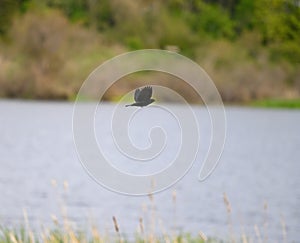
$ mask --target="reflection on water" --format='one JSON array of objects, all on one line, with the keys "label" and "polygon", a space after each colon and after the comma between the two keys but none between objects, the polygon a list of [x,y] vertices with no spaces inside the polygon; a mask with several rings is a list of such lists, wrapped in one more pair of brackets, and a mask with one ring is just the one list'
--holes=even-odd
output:
[{"label": "reflection on water", "polygon": [[[226,208],[223,201],[223,193],[226,192],[231,203],[233,228],[238,235],[243,227],[247,235],[255,236],[254,225],[260,227],[261,231],[266,233],[269,239],[281,239],[281,219],[284,218],[287,228],[288,240],[298,240],[300,223],[300,181],[299,177],[300,139],[300,110],[271,110],[231,107],[226,108],[228,127],[226,145],[219,165],[214,173],[204,182],[197,182],[197,175],[203,159],[207,139],[209,135],[209,122],[205,109],[194,107],[199,120],[201,139],[198,157],[193,167],[185,177],[171,188],[154,196],[157,214],[168,228],[175,227],[180,230],[196,233],[200,230],[209,235],[228,237],[228,230]],[[103,188],[87,175],[78,160],[72,138],[72,113],[73,105],[69,103],[1,101],[0,106],[0,189],[1,193],[0,206],[0,221],[6,225],[17,225],[23,222],[23,207],[27,210],[31,225],[38,225],[42,222],[51,226],[51,214],[60,215],[62,198],[68,206],[68,217],[80,225],[85,223],[91,218],[102,228],[112,229],[111,216],[115,215],[118,219],[122,232],[134,232],[143,213],[142,205],[149,202],[148,197],[133,197],[116,194]],[[116,164],[125,170],[134,171],[129,162],[125,160],[123,165],[119,160]],[[101,107],[104,113],[112,111],[112,105],[106,104]],[[172,193],[175,188],[177,192],[176,206],[172,199]],[[63,181],[68,181],[69,187],[65,194],[63,188]],[[115,162],[119,158],[117,153],[108,153]],[[95,118],[102,125],[109,124],[106,120]],[[57,180],[58,187],[51,186],[51,179]],[[172,130],[176,123],[169,122],[168,129]],[[263,231],[265,219],[268,227]],[[141,146],[148,145],[143,139]],[[264,210],[264,202],[269,206]],[[170,154],[166,153],[167,160]],[[175,141],[174,146],[178,146]]]}]

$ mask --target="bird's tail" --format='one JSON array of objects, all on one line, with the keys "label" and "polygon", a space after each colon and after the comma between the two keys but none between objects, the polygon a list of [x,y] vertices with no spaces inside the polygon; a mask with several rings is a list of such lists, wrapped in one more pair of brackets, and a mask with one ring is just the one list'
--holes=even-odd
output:
[{"label": "bird's tail", "polygon": [[128,104],[126,105],[124,106],[126,107],[130,106],[132,105]]}]

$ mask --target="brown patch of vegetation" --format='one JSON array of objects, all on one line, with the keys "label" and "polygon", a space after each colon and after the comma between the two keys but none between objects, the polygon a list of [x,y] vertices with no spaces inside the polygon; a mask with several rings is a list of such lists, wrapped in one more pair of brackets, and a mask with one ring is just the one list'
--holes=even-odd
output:
[{"label": "brown patch of vegetation", "polygon": [[117,45],[113,46],[105,51],[103,51],[103,46],[109,47],[105,44],[100,34],[83,28],[75,24],[71,24],[59,11],[51,11],[42,13],[30,12],[20,18],[15,20],[9,34],[9,38],[5,44],[7,47],[0,55],[1,68],[0,73],[0,78],[1,96],[8,97],[47,99],[68,99],[73,97],[81,86],[82,82],[97,64],[119,52]]}]

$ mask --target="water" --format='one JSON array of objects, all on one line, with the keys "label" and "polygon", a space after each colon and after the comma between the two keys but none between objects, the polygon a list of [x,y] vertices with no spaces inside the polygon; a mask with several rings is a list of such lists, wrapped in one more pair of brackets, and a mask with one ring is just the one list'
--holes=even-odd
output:
[{"label": "water", "polygon": [[[222,199],[225,192],[231,204],[231,219],[234,235],[240,235],[243,231],[257,242],[254,226],[257,225],[262,237],[267,237],[270,242],[282,242],[282,220],[286,225],[288,242],[298,242],[300,227],[300,181],[299,177],[300,161],[300,110],[272,110],[232,107],[226,108],[228,126],[226,145],[218,167],[206,181],[199,183],[197,177],[203,156],[201,152],[209,133],[207,132],[208,122],[204,108],[194,108],[200,122],[201,142],[202,146],[195,165],[184,178],[169,189],[154,195],[155,218],[163,224],[157,224],[157,231],[161,233],[161,229],[189,232],[196,235],[200,229],[207,235],[228,239],[230,233],[226,208]],[[78,160],[72,137],[72,103],[4,101],[0,102],[0,193],[0,223],[8,226],[19,225],[23,222],[23,208],[27,211],[30,224],[34,227],[41,225],[54,226],[50,215],[55,215],[60,219],[63,205],[67,206],[68,218],[84,229],[93,222],[103,230],[113,231],[112,215],[118,219],[121,231],[128,235],[137,229],[139,218],[143,216],[146,226],[151,220],[151,202],[147,196],[143,197],[124,196],[107,190],[97,184],[85,171]],[[95,120],[105,127],[109,123],[100,116]],[[112,105],[106,104],[102,106],[104,114],[112,109]],[[122,169],[133,171],[126,161]],[[172,198],[172,193],[176,189],[176,204]],[[68,182],[68,190],[64,191],[63,182]],[[147,141],[142,140],[140,146],[147,146]],[[176,123],[169,122],[169,128],[175,127]],[[108,152],[113,160],[117,155]],[[109,150],[108,142],[103,144]],[[122,162],[115,165],[122,167]],[[53,187],[53,181],[58,185]],[[99,129],[98,136],[102,135]]]}]

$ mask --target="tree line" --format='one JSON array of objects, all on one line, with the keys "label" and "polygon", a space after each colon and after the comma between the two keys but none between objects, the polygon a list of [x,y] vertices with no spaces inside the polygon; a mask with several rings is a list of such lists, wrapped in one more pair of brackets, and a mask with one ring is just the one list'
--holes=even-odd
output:
[{"label": "tree line", "polygon": [[270,48],[270,56],[272,60],[285,59],[291,62],[300,63],[300,0],[168,0],[164,1],[152,0],[141,0],[137,1],[127,0],[26,0],[0,0],[0,36],[4,38],[10,27],[13,20],[16,16],[21,15],[32,9],[39,11],[49,8],[59,9],[73,22],[78,22],[87,27],[91,27],[106,35],[109,40],[123,43],[132,49],[147,48],[162,48],[169,43],[179,46],[183,53],[192,56],[194,48],[200,42],[223,38],[234,41],[247,31],[256,31],[260,37],[260,45]]}]

